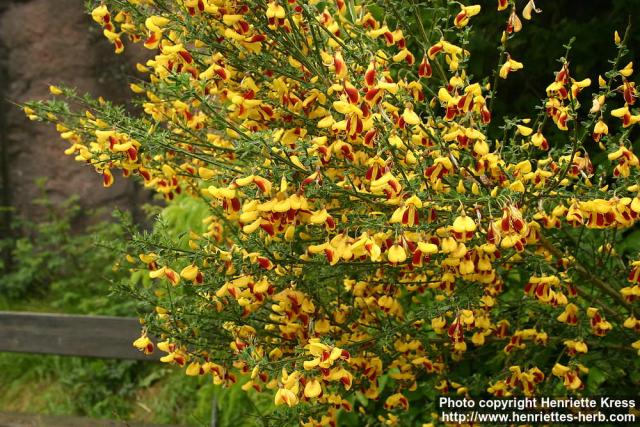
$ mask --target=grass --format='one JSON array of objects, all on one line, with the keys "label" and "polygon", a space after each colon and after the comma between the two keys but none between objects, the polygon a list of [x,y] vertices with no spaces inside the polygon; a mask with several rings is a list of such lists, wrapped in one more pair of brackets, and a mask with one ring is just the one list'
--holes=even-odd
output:
[{"label": "grass", "polygon": [[[200,426],[209,424],[214,386],[204,378],[187,377],[183,372],[171,366],[156,363],[46,355],[36,355],[16,353],[0,353],[0,412],[39,413],[53,415],[73,415],[116,420]],[[60,304],[60,298],[54,293],[42,298],[34,298],[15,300],[0,297],[0,310],[67,313],[78,312],[77,305]],[[94,295],[85,297],[101,300],[105,295]],[[96,314],[113,314],[107,309],[107,313]]]},{"label": "grass", "polygon": [[[218,410],[218,426],[249,427],[259,425],[254,406],[267,413],[272,407],[272,402],[269,396],[250,399],[239,385],[226,389],[213,385],[210,377],[189,377],[173,366],[149,362],[128,361],[47,355],[38,355],[15,353],[0,353],[0,412],[35,413],[53,415],[69,415],[123,421],[190,426],[209,426],[213,399],[215,394]],[[26,298],[14,301],[0,296],[0,310],[43,312],[79,312],[76,305],[72,307],[60,303],[60,297],[54,292],[40,298]],[[85,304],[92,305],[86,300],[92,298],[99,301],[106,296],[93,294],[84,296]],[[106,312],[93,314],[113,314],[108,308]]]},{"label": "grass", "polygon": [[[183,372],[168,366],[145,362],[136,362],[56,356],[0,353],[0,372],[4,372],[0,391],[0,412],[14,412],[85,416],[95,418],[163,424],[174,424],[188,426],[209,426],[214,395],[218,405],[218,426],[250,427],[256,425],[256,417],[251,416],[249,397],[237,385],[228,389],[223,389],[210,383],[210,378],[188,377]],[[260,400],[259,406],[268,409],[270,401]]]}]

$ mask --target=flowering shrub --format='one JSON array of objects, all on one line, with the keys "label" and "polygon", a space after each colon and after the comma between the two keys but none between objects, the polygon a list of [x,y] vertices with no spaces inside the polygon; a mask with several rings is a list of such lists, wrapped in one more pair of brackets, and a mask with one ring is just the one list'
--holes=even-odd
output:
[{"label": "flowering shrub", "polygon": [[[137,297],[157,307],[145,317],[143,336],[133,344],[144,351],[164,351],[163,361],[185,367],[187,375],[208,375],[217,385],[241,382],[247,392],[270,393],[280,409],[270,416],[282,425],[298,419],[305,426],[335,425],[338,414],[353,411],[361,421],[394,425],[434,421],[429,410],[436,395],[554,396],[624,390],[637,381],[640,322],[633,315],[640,292],[640,260],[625,244],[625,232],[634,226],[640,212],[639,162],[630,139],[640,116],[634,106],[637,95],[624,35],[614,34],[618,53],[602,76],[575,76],[569,61],[571,43],[550,79],[545,98],[530,117],[492,118],[501,80],[526,71],[524,52],[510,52],[509,43],[539,11],[532,0],[522,7],[513,0],[500,0],[490,6],[397,1],[105,0],[91,11],[118,54],[128,41],[141,43],[156,55],[137,69],[149,78],[131,85],[144,112],[134,116],[104,100],[77,96],[72,89],[51,87],[76,107],[57,100],[29,104],[24,110],[33,119],[54,122],[69,146],[66,153],[94,167],[110,187],[116,169],[138,178],[168,201],[182,193],[206,203],[205,230],[184,230],[184,236],[140,235],[131,241],[130,268],[147,271],[155,285],[131,288]],[[495,75],[481,79],[466,72],[474,56],[468,49],[475,14],[502,14],[505,23]],[[587,147],[594,141],[609,159],[594,166]],[[613,355],[622,363],[616,369],[607,361]],[[163,339],[154,345],[147,332]],[[419,411],[407,410],[418,401]]]}]

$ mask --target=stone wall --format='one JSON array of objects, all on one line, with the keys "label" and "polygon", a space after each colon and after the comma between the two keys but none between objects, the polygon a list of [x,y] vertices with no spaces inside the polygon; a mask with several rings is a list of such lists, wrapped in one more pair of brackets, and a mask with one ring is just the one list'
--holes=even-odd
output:
[{"label": "stone wall", "polygon": [[[116,183],[109,189],[102,188],[101,177],[89,167],[76,162],[70,157],[62,154],[68,143],[61,140],[52,126],[27,120],[20,109],[11,104],[51,97],[47,86],[60,83],[77,88],[80,94],[86,92],[118,102],[125,102],[129,93],[126,74],[130,74],[136,61],[141,61],[143,53],[128,47],[124,54],[116,56],[111,46],[85,12],[83,0],[0,0],[0,141],[4,155],[4,166],[0,175],[2,190],[1,206],[9,204],[15,208],[15,214],[34,219],[41,213],[31,202],[40,192],[34,181],[46,177],[46,192],[55,204],[73,195],[79,195],[82,206],[87,208],[116,206],[127,209],[135,207],[140,198],[149,197],[131,181],[116,176]],[[6,227],[7,216],[0,219]]]}]

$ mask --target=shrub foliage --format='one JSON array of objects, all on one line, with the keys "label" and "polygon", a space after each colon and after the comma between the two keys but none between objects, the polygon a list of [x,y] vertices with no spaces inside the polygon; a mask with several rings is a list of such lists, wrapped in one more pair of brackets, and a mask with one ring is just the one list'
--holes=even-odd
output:
[{"label": "shrub foliage", "polygon": [[[572,41],[550,75],[546,95],[527,117],[492,117],[492,110],[510,111],[501,101],[500,82],[527,70],[526,50],[510,48],[540,11],[532,1],[499,0],[491,7],[440,1],[388,0],[283,1],[179,0],[107,0],[92,6],[92,16],[119,54],[127,41],[142,44],[155,55],[137,69],[148,76],[130,85],[139,98],[140,114],[132,114],[104,100],[78,96],[72,89],[51,87],[56,99],[25,106],[30,118],[53,122],[69,145],[66,153],[94,167],[109,187],[119,169],[170,201],[182,193],[194,199],[194,209],[205,212],[202,229],[185,225],[180,235],[165,233],[163,227],[134,237],[129,243],[131,267],[154,278],[152,286],[130,285],[129,292],[156,308],[146,315],[143,335],[134,345],[148,352],[155,348],[147,333],[162,337],[155,347],[167,354],[162,360],[185,367],[187,375],[208,375],[218,384],[242,383],[247,392],[270,393],[279,409],[263,417],[264,424],[334,425],[339,412],[366,422],[393,425],[433,421],[429,407],[437,394],[515,396],[620,393],[637,387],[640,320],[633,316],[640,289],[640,262],[630,234],[640,214],[639,162],[631,141],[640,116],[634,106],[637,95],[626,43],[630,29],[611,35],[618,56],[602,60],[601,76],[576,76],[570,60]],[[470,75],[474,15],[499,14],[504,22],[493,71],[485,76]]]}]

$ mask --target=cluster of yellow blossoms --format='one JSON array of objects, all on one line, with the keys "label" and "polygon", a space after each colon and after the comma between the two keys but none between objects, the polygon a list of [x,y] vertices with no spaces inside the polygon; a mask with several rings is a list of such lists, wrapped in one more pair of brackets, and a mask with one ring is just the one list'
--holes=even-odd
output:
[{"label": "cluster of yellow blossoms", "polygon": [[[635,319],[632,305],[640,296],[640,261],[629,262],[615,251],[615,239],[637,222],[640,211],[639,162],[628,139],[628,129],[640,120],[632,108],[637,96],[631,63],[619,66],[625,42],[615,33],[620,53],[611,72],[593,90],[590,79],[574,80],[566,58],[548,89],[540,116],[507,121],[498,133],[492,126],[491,104],[497,99],[497,86],[474,81],[467,71],[466,28],[481,11],[480,5],[461,6],[456,12],[423,3],[396,1],[391,9],[419,18],[403,22],[371,1],[112,0],[96,7],[91,15],[120,53],[126,40],[142,43],[155,55],[137,69],[149,77],[130,86],[141,100],[142,117],[134,118],[106,102],[78,98],[68,89],[51,88],[86,105],[85,115],[66,115],[56,102],[26,107],[28,116],[53,121],[70,145],[66,153],[93,166],[111,186],[114,170],[142,177],[145,186],[171,200],[182,193],[205,201],[211,211],[204,234],[183,229],[190,239],[186,250],[151,244],[130,261],[158,281],[151,296],[158,308],[147,319],[149,331],[162,336],[163,361],[185,366],[188,375],[211,375],[217,384],[243,383],[244,390],[273,390],[275,404],[298,408],[312,402],[300,416],[304,425],[334,425],[337,412],[356,410],[393,426],[415,398],[431,393],[534,395],[557,379],[571,393],[583,387],[581,356],[611,344],[604,339],[613,333],[624,348],[640,350],[640,321]],[[509,40],[524,28],[518,14],[529,20],[538,10],[532,0],[519,13],[513,0],[499,0],[497,11],[508,10],[497,77],[506,79],[526,66],[506,52]],[[482,380],[457,372],[467,354],[487,348],[505,360],[482,371]],[[612,171],[597,175],[585,145],[591,138],[607,151]],[[450,28],[427,31],[420,19],[426,9],[449,22]],[[602,242],[599,259],[591,257],[581,239],[588,237]],[[591,89],[594,97],[590,112],[581,112],[578,98]],[[146,333],[134,346],[149,353],[154,347]],[[599,275],[594,266],[622,271],[618,278]],[[553,358],[530,358],[541,348],[552,349]]]}]

